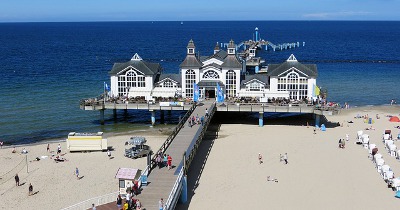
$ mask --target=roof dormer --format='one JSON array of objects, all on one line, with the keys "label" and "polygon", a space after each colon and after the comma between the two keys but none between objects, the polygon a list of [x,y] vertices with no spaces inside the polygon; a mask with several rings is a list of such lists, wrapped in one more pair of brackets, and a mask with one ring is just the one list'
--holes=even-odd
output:
[{"label": "roof dormer", "polygon": [[236,46],[235,45],[233,40],[231,39],[229,43],[227,48],[228,50],[228,55],[235,55]]},{"label": "roof dormer", "polygon": [[188,44],[187,49],[187,54],[190,55],[194,55],[195,53],[195,46],[193,40],[191,39]]},{"label": "roof dormer", "polygon": [[289,58],[286,60],[289,62],[297,62],[297,59],[296,58],[292,53]]},{"label": "roof dormer", "polygon": [[136,52],[135,54],[131,59],[131,60],[136,61],[142,61],[143,60]]}]

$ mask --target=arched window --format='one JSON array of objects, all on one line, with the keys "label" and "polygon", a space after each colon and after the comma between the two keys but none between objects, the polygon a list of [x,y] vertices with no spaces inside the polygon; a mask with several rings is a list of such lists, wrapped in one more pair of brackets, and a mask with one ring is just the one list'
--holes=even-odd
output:
[{"label": "arched window", "polygon": [[173,88],[174,86],[175,85],[171,82],[173,81],[167,80],[165,82],[164,80],[163,87],[168,88]]},{"label": "arched window", "polygon": [[300,100],[306,98],[307,98],[308,92],[308,79],[305,77],[301,77],[297,72],[293,71],[286,75],[286,77],[278,78],[278,91],[289,91],[289,95],[290,99]]},{"label": "arched window", "polygon": [[206,72],[203,74],[203,79],[219,79],[219,76],[217,72],[211,70]]},{"label": "arched window", "polygon": [[131,68],[126,73],[118,76],[118,91],[120,96],[122,96],[127,95],[127,94],[129,91],[129,89],[139,87],[146,87],[145,80],[145,76],[139,74]]},{"label": "arched window", "polygon": [[189,98],[193,98],[193,89],[194,89],[193,85],[196,81],[196,74],[194,70],[190,69],[185,72],[185,79],[186,87],[185,85],[186,97]]},{"label": "arched window", "polygon": [[236,95],[236,74],[233,70],[229,70],[226,74],[226,96],[229,97],[235,97]]}]

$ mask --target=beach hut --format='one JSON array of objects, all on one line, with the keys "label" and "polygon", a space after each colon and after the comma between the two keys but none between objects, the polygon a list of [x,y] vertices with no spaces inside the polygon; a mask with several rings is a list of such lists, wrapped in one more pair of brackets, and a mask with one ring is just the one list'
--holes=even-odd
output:
[{"label": "beach hut", "polygon": [[130,187],[134,186],[135,182],[137,184],[140,178],[141,174],[141,170],[137,169],[129,168],[119,168],[115,177],[119,179],[119,193],[123,196],[125,196],[127,193],[127,189]]}]

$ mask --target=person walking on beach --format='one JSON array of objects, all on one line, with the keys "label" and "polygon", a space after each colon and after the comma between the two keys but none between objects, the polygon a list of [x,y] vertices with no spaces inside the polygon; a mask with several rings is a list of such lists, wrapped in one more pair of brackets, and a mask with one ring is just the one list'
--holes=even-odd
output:
[{"label": "person walking on beach", "polygon": [[107,155],[109,158],[110,160],[111,158],[111,151],[109,150],[107,150]]},{"label": "person walking on beach", "polygon": [[201,116],[201,119],[200,119],[202,127],[204,124],[204,116]]},{"label": "person walking on beach", "polygon": [[2,141],[0,141],[0,148],[2,149],[4,142]]},{"label": "person walking on beach", "polygon": [[33,194],[33,187],[31,183],[30,182],[28,189],[29,193],[28,191],[28,196],[34,195]]},{"label": "person walking on beach", "polygon": [[163,210],[164,208],[164,202],[162,197],[159,202],[159,210]]},{"label": "person walking on beach", "polygon": [[162,157],[160,152],[158,155],[157,153],[156,161],[157,165],[159,168],[160,170],[162,167]]},{"label": "person walking on beach", "polygon": [[261,154],[260,152],[258,156],[259,162],[259,164],[262,164],[263,163],[263,159]]},{"label": "person walking on beach", "polygon": [[349,141],[349,134],[346,134],[346,141]]},{"label": "person walking on beach", "polygon": [[208,117],[209,116],[207,107],[205,110],[205,116]]},{"label": "person walking on beach", "polygon": [[78,180],[79,180],[79,171],[78,167],[76,167],[75,174]]},{"label": "person walking on beach", "polygon": [[283,156],[283,160],[285,161],[285,164],[288,164],[288,159],[287,154],[286,152]]},{"label": "person walking on beach", "polygon": [[50,146],[51,145],[47,144],[47,152],[50,152]]},{"label": "person walking on beach", "polygon": [[314,127],[313,130],[313,134],[316,134],[316,127]]},{"label": "person walking on beach", "polygon": [[59,143],[57,149],[57,154],[60,154],[61,152],[61,145]]},{"label": "person walking on beach", "polygon": [[20,186],[19,180],[20,181],[18,174],[16,174],[15,177],[16,186]]},{"label": "person walking on beach", "polygon": [[168,169],[169,171],[172,167],[172,157],[169,155],[168,154],[167,161]]},{"label": "person walking on beach", "polygon": [[92,210],[96,210],[95,204],[93,202],[92,206]]}]

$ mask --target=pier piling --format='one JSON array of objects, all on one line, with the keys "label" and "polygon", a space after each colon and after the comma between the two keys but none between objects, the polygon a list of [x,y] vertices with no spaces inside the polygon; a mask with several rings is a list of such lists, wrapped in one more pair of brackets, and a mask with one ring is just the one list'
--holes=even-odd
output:
[{"label": "pier piling", "polygon": [[264,124],[263,123],[264,112],[259,112],[259,127],[263,127]]}]

